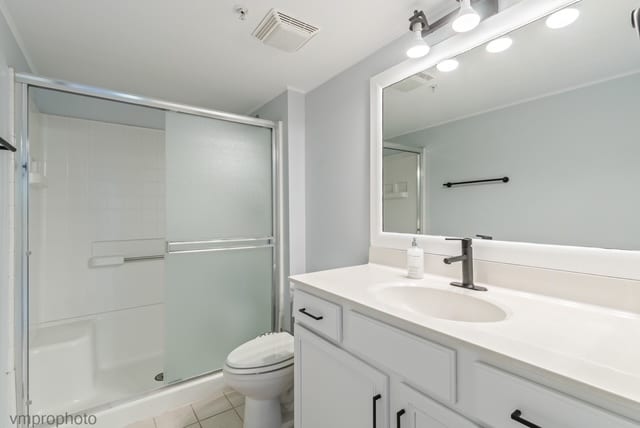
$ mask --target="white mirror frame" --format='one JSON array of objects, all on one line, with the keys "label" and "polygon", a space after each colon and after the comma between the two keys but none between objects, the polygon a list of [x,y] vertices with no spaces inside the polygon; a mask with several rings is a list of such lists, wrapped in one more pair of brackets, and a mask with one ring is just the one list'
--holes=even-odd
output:
[{"label": "white mirror frame", "polygon": [[[580,1],[576,0],[523,0],[504,11],[484,21],[472,32],[454,36],[434,46],[427,56],[419,60],[407,60],[371,78],[370,85],[371,109],[370,113],[371,127],[370,210],[370,235],[372,247],[404,249],[409,247],[411,234],[382,232],[383,196],[382,161],[383,133],[383,89],[416,73],[432,67],[442,60],[456,56],[524,26],[553,12]],[[640,251],[616,250],[584,247],[536,244],[516,242],[475,240],[474,253],[477,260],[543,268],[629,279],[640,280]],[[459,244],[444,241],[444,237],[429,235],[418,235],[418,242],[427,254],[454,255],[460,251]]]}]

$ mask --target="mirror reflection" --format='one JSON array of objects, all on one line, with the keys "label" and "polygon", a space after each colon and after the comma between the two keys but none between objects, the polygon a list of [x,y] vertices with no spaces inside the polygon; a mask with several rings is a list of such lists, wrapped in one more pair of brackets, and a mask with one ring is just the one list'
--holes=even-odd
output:
[{"label": "mirror reflection", "polygon": [[637,7],[637,0],[621,0],[614,2],[583,0],[572,8],[578,11],[542,19],[384,89],[383,228],[385,232],[414,233],[447,236],[482,237],[486,239],[635,250],[640,249],[638,222],[640,211],[640,133],[637,124],[640,113],[640,40],[637,30],[631,26],[630,12]]}]

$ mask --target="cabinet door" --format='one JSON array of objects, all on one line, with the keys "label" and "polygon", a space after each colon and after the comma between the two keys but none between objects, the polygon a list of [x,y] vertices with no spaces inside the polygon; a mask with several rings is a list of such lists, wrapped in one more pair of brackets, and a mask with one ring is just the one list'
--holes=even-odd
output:
[{"label": "cabinet door", "polygon": [[393,399],[392,428],[479,428],[474,424],[458,414],[439,404],[405,384],[403,383],[398,383],[393,385],[392,391]]},{"label": "cabinet door", "polygon": [[297,324],[295,331],[295,428],[388,428],[388,377]]}]

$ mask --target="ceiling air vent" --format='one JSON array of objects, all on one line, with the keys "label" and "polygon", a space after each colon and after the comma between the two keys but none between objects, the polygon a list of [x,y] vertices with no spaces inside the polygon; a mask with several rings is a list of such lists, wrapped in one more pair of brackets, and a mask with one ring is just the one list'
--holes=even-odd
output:
[{"label": "ceiling air vent", "polygon": [[294,52],[298,50],[308,42],[313,37],[318,33],[319,28],[306,23],[302,21],[272,9],[269,12],[254,31],[253,36],[266,44],[287,52]]},{"label": "ceiling air vent", "polygon": [[429,83],[436,78],[430,74],[426,72],[420,72],[405,79],[393,85],[392,88],[398,91],[403,92],[408,92],[412,91]]}]

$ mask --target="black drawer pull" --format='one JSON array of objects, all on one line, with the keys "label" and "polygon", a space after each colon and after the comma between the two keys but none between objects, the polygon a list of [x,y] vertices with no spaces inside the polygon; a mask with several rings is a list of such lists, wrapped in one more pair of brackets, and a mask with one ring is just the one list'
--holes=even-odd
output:
[{"label": "black drawer pull", "polygon": [[377,401],[381,399],[382,398],[381,394],[378,394],[373,397],[373,428],[376,428],[377,424]]},{"label": "black drawer pull", "polygon": [[520,410],[516,409],[516,410],[512,412],[511,417],[512,420],[516,421],[525,426],[531,428],[543,428],[521,417],[522,416],[522,412]]},{"label": "black drawer pull", "polygon": [[306,311],[306,308],[303,308],[299,309],[299,312],[302,313],[315,320],[318,321],[323,319],[323,316],[315,316],[310,313]]},{"label": "black drawer pull", "polygon": [[401,417],[406,413],[405,409],[401,409],[401,410],[397,412],[396,417],[397,415],[397,428],[401,428]]}]

